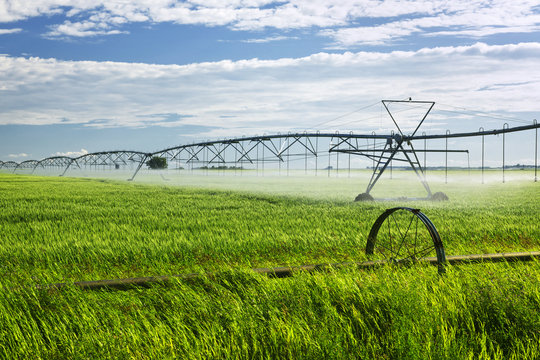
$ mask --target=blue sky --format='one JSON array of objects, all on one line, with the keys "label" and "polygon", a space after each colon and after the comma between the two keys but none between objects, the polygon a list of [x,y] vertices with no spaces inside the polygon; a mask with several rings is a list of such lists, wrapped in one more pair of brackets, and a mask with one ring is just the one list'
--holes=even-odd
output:
[{"label": "blue sky", "polygon": [[[418,100],[434,100],[437,104],[423,131],[437,133],[450,128],[452,132],[501,127],[505,121],[512,126],[525,124],[540,116],[540,4],[536,1],[346,1],[195,0],[191,1],[156,0],[120,1],[58,0],[4,1],[0,2],[0,159],[19,161],[42,158],[53,155],[119,149],[150,151],[198,140],[290,131],[317,130],[367,132],[391,131],[391,122],[381,116],[380,100],[412,97]],[[412,126],[418,114],[404,112],[403,123]],[[529,161],[531,155],[515,161]]]}]

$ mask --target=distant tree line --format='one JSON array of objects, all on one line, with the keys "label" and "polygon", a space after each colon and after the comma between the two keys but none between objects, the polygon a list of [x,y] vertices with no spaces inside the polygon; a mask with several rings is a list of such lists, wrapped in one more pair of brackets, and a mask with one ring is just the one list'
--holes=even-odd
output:
[{"label": "distant tree line", "polygon": [[147,166],[151,169],[165,169],[168,167],[167,160],[165,157],[154,156],[149,160],[146,163]]}]

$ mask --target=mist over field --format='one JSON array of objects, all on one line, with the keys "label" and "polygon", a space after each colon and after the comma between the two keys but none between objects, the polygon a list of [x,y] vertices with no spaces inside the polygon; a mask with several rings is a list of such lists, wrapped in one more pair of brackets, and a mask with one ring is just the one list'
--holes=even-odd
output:
[{"label": "mist over field", "polygon": [[[179,187],[236,191],[324,200],[349,201],[360,193],[364,192],[372,174],[372,170],[343,169],[339,170],[333,169],[304,170],[294,169],[281,171],[268,168],[264,170],[260,169],[242,170],[243,169],[212,170],[167,169],[159,170],[140,169],[133,181],[135,183]],[[474,193],[492,192],[496,194],[522,186],[529,186],[535,179],[534,169],[506,169],[503,176],[502,169],[490,169],[482,171],[478,169],[444,170],[426,170],[426,178],[432,193],[443,191],[453,199],[464,197],[467,192]],[[427,193],[416,174],[412,170],[394,169],[388,168],[371,191],[375,198],[419,198],[426,197]],[[127,170],[101,170],[72,168],[64,176],[69,177],[97,178],[122,181],[126,181],[133,176],[135,169]],[[65,169],[36,169],[35,175],[58,176]],[[19,173],[29,173],[29,170],[20,170]]]}]

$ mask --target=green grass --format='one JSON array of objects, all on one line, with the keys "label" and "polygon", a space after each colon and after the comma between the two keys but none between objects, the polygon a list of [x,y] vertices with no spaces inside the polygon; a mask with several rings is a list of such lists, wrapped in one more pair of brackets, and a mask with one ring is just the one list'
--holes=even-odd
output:
[{"label": "green grass", "polygon": [[[436,191],[445,191],[452,201],[444,203],[353,203],[348,200],[359,192],[355,179],[274,178],[242,181],[224,176],[206,189],[173,185],[161,186],[90,179],[6,175],[0,173],[0,335],[0,358],[149,358],[344,358],[441,358],[540,358],[540,289],[540,267],[539,263],[465,266],[449,269],[447,276],[437,277],[435,269],[418,266],[406,269],[387,268],[362,272],[350,269],[312,275],[302,274],[281,281],[250,273],[249,268],[363,260],[366,237],[373,222],[385,208],[400,205],[419,207],[428,215],[441,233],[447,254],[540,250],[539,185],[529,181],[466,186],[462,183],[436,184]],[[73,287],[58,291],[35,289],[36,284],[125,277],[175,274],[198,271],[219,271],[217,278],[175,283],[143,290],[86,292]],[[408,190],[416,185],[399,178],[378,185],[380,194],[396,193],[396,187]],[[261,190],[260,181],[275,185]],[[277,195],[289,192],[301,195]],[[235,186],[244,191],[229,190]]]}]

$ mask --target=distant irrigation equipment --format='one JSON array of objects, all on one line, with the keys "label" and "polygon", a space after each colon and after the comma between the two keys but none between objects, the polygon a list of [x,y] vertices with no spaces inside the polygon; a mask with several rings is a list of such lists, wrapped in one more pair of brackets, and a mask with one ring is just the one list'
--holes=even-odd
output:
[{"label": "distant irrigation equipment", "polygon": [[[392,163],[397,162],[413,170],[426,192],[426,197],[420,199],[441,200],[447,199],[446,195],[439,192],[433,193],[426,178],[426,153],[441,153],[445,155],[445,182],[448,178],[448,155],[454,153],[466,153],[469,164],[469,149],[448,149],[448,139],[472,137],[482,137],[481,163],[482,181],[484,183],[485,157],[484,137],[502,134],[502,178],[505,182],[505,134],[535,129],[534,181],[537,181],[538,155],[538,130],[540,126],[535,119],[531,124],[510,127],[506,122],[502,128],[493,130],[485,130],[481,127],[477,132],[452,133],[448,130],[440,134],[417,133],[435,105],[433,101],[409,100],[382,100],[382,104],[396,129],[389,134],[377,134],[373,132],[366,134],[319,132],[288,133],[246,137],[238,137],[180,145],[149,153],[145,152],[124,150],[106,151],[85,154],[77,157],[55,156],[39,160],[29,160],[18,163],[12,161],[0,162],[0,168],[14,172],[26,170],[33,173],[38,169],[58,170],[58,175],[65,175],[75,170],[110,170],[127,169],[133,172],[128,180],[134,180],[141,169],[151,158],[164,158],[170,169],[195,170],[209,174],[213,170],[233,170],[237,172],[247,166],[254,167],[258,174],[271,165],[281,174],[288,174],[292,169],[291,162],[295,161],[296,169],[300,160],[307,175],[309,169],[316,175],[324,170],[330,176],[331,171],[340,171],[340,154],[347,157],[347,169],[350,177],[351,169],[351,156],[360,156],[372,162],[372,172],[365,191],[356,197],[356,201],[374,200],[370,193],[386,171],[392,172]],[[405,104],[419,107],[423,106],[428,109],[419,118],[416,126],[410,134],[405,134],[389,104]],[[427,140],[445,139],[445,147],[441,149],[431,149],[427,147]],[[420,161],[419,154],[423,154],[423,162]],[[417,146],[418,142],[423,142],[423,147]],[[327,163],[323,163],[324,157],[328,159]],[[335,163],[331,161],[335,154]]]}]

